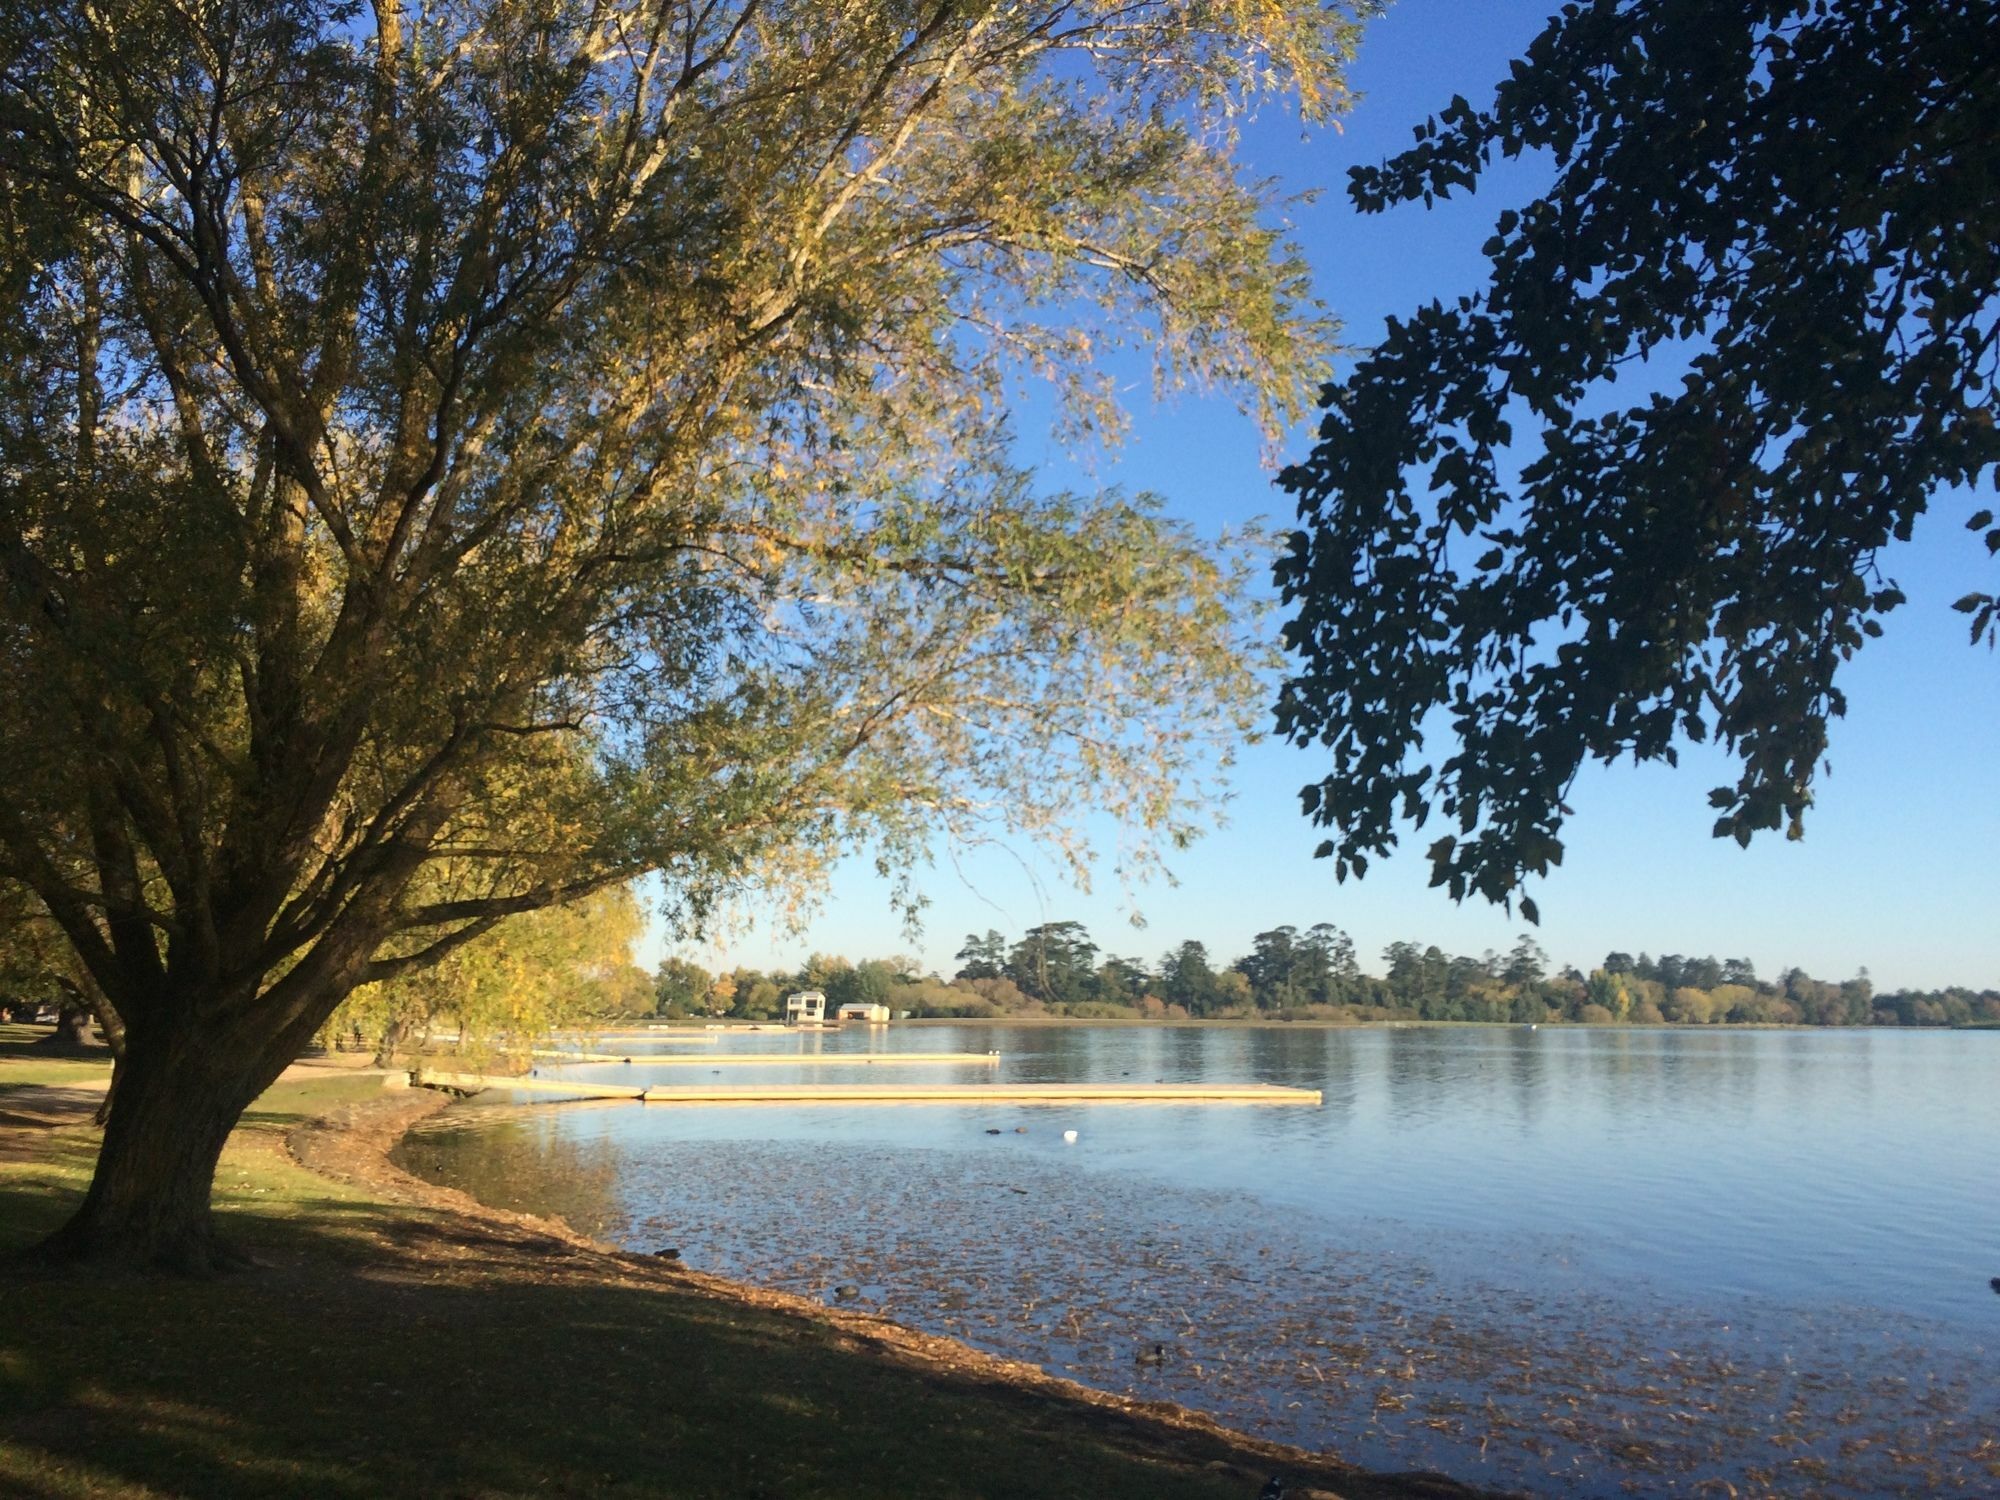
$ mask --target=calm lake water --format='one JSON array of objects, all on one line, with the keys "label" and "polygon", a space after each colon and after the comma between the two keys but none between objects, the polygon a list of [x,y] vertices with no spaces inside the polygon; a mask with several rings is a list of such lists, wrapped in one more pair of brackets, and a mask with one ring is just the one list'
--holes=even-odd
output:
[{"label": "calm lake water", "polygon": [[[404,1166],[500,1205],[561,1214],[579,1229],[642,1250],[674,1245],[693,1266],[875,1310],[1103,1388],[1205,1408],[1242,1427],[1378,1468],[1424,1468],[1544,1494],[1655,1494],[2000,1495],[2000,1140],[2000,1033],[929,1026],[863,1033],[734,1035],[703,1052],[1001,1051],[1000,1065],[896,1065],[894,1080],[1261,1080],[1323,1089],[1324,1105],[518,1105],[489,1094],[430,1122],[399,1148]],[[635,1061],[542,1074],[621,1082],[713,1082],[708,1065],[656,1067]],[[803,1062],[730,1071],[729,1082],[839,1081],[863,1070]]]}]

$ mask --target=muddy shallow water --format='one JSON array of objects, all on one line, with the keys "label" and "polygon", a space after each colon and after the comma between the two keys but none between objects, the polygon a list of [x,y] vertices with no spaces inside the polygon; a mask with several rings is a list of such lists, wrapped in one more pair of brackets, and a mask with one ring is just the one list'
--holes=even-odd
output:
[{"label": "muddy shallow water", "polygon": [[[404,1166],[499,1205],[559,1213],[580,1229],[639,1249],[677,1247],[691,1265],[886,1313],[1111,1390],[1177,1400],[1263,1434],[1379,1468],[1434,1468],[1471,1480],[1563,1494],[2000,1494],[2000,1248],[2000,1035],[1445,1030],[1363,1031],[985,1027],[729,1039],[719,1050],[1002,1050],[1000,1068],[898,1066],[896,1080],[1261,1079],[1323,1088],[1324,1106],[517,1106],[491,1094],[431,1121],[398,1148]],[[651,1068],[636,1062],[573,1069],[590,1080],[708,1082],[707,1067]],[[853,1077],[803,1063],[731,1072],[730,1082]]]}]

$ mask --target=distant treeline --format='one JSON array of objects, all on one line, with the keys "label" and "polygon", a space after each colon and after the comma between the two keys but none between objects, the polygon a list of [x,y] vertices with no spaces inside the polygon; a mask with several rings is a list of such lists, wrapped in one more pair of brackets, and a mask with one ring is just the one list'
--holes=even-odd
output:
[{"label": "distant treeline", "polygon": [[1763,980],[1748,960],[1613,952],[1587,974],[1569,966],[1555,972],[1536,941],[1525,936],[1506,955],[1452,956],[1437,947],[1399,941],[1382,952],[1383,974],[1364,973],[1350,938],[1333,924],[1279,927],[1255,936],[1251,953],[1219,965],[1200,941],[1184,941],[1154,962],[1102,952],[1078,922],[1037,925],[1012,943],[999,931],[967,935],[952,978],[921,973],[913,959],[864,959],[814,955],[799,971],[767,973],[739,968],[717,976],[681,959],[667,959],[656,974],[655,1012],[669,1017],[705,1014],[769,1019],[793,990],[820,989],[835,1003],[872,1002],[925,1017],[1060,1016],[1107,1019],[1244,1018],[1614,1024],[1795,1024],[1820,1026],[2000,1024],[2000,990],[1876,993],[1866,973],[1841,981],[1818,980],[1797,967]]}]

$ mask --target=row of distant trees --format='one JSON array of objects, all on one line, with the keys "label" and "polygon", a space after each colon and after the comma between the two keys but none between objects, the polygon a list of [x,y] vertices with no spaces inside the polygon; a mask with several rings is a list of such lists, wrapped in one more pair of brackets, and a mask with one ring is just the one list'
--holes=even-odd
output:
[{"label": "row of distant trees", "polygon": [[[777,1018],[787,994],[818,988],[836,1005],[865,1001],[923,1017],[1061,1016],[1082,1019],[1250,1018],[1612,1024],[2000,1025],[2000,989],[1876,992],[1866,971],[1843,981],[1821,981],[1797,966],[1764,980],[1749,959],[1612,952],[1594,969],[1555,968],[1533,937],[1524,937],[1506,954],[1449,955],[1437,946],[1396,941],[1383,950],[1379,974],[1364,971],[1350,936],[1331,923],[1278,927],[1255,935],[1249,953],[1219,964],[1199,940],[1182,941],[1153,961],[1102,951],[1078,921],[1043,923],[1011,941],[997,930],[967,935],[949,980],[903,955],[862,960],[815,953],[797,970],[709,969],[681,957],[668,957],[650,977],[628,960],[642,921],[630,893],[620,890],[510,922],[433,970],[356,991],[322,1030],[322,1042],[379,1051],[386,1059],[442,1030],[486,1048],[591,1019]],[[32,958],[27,947],[0,943],[0,957]]]},{"label": "row of distant trees", "polygon": [[1796,967],[1764,980],[1748,959],[1612,953],[1590,971],[1554,967],[1535,939],[1525,936],[1506,954],[1450,955],[1436,946],[1397,941],[1382,951],[1380,973],[1365,972],[1350,937],[1332,923],[1278,927],[1254,936],[1250,953],[1219,963],[1200,941],[1184,940],[1154,961],[1104,952],[1077,921],[1040,924],[1013,940],[996,930],[967,935],[948,981],[905,957],[860,960],[815,954],[798,971],[731,970],[717,975],[686,959],[668,958],[655,975],[654,1010],[660,1016],[774,1017],[791,991],[816,987],[836,1003],[866,1001],[933,1017],[1057,1016],[1109,1019],[1255,1018],[1613,1024],[2000,1025],[2000,989],[1876,992],[1866,972],[1842,981],[1821,980]]}]

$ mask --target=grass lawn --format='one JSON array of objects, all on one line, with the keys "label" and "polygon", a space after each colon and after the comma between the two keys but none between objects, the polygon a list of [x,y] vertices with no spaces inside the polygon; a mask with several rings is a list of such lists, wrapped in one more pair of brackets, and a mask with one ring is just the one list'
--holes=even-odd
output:
[{"label": "grass lawn", "polygon": [[84,1084],[96,1086],[109,1077],[109,1053],[79,1058],[47,1052],[42,1045],[53,1035],[53,1027],[0,1022],[0,1091],[30,1087],[63,1087]]},{"label": "grass lawn", "polygon": [[[603,1250],[538,1222],[455,1206],[382,1172],[374,1146],[347,1148],[361,1166],[345,1184],[300,1166],[287,1140],[363,1140],[359,1134],[296,1128],[342,1109],[384,1138],[428,1098],[384,1093],[377,1078],[332,1076],[277,1085],[244,1120],[225,1157],[216,1196],[229,1235],[264,1261],[264,1268],[209,1281],[0,1267],[0,1496],[112,1496],[521,1497],[1042,1497],[1253,1500],[1273,1472],[1290,1476],[1289,1496],[1464,1496],[1457,1486],[1314,1465],[1198,1421],[1079,1394],[951,1344]],[[0,1255],[56,1227],[87,1181],[97,1135],[84,1125],[0,1131]],[[0,1084],[53,1081],[28,1075],[0,1037]]]}]

